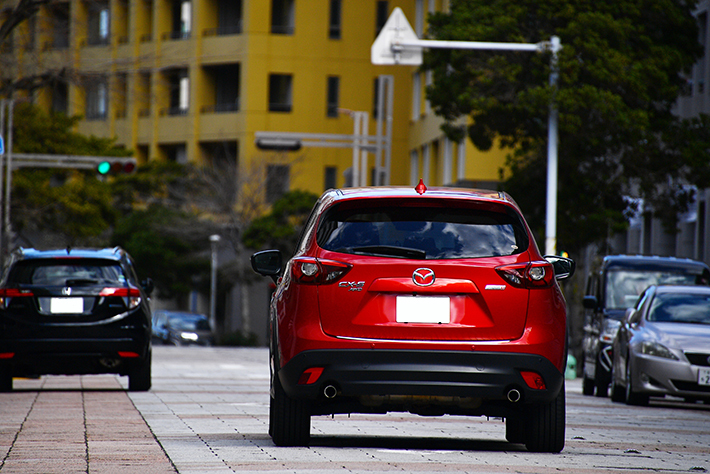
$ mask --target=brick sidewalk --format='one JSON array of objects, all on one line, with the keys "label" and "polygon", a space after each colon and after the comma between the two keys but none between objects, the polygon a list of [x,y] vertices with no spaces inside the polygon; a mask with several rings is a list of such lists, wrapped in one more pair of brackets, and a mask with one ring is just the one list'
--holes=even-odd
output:
[{"label": "brick sidewalk", "polygon": [[0,394],[0,470],[1,474],[22,473],[126,473],[147,472],[159,474],[176,472],[174,467],[115,376],[96,376],[66,377],[56,376],[37,379],[14,379],[14,392]]}]

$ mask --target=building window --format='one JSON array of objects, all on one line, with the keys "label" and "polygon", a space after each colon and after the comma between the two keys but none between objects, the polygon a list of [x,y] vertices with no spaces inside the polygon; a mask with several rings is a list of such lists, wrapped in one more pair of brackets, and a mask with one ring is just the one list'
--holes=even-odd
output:
[{"label": "building window", "polygon": [[291,112],[292,108],[292,76],[285,74],[271,74],[269,77],[269,111],[274,112]]},{"label": "building window", "polygon": [[178,70],[174,70],[168,77],[169,83],[169,101],[168,115],[187,115],[189,108],[190,97],[189,95],[190,83],[187,69],[182,69]]},{"label": "building window", "polygon": [[69,3],[54,3],[47,6],[48,15],[47,20],[49,25],[40,25],[40,28],[46,29],[50,38],[43,46],[44,50],[57,49],[65,49],[69,47]]},{"label": "building window", "polygon": [[89,10],[87,44],[92,45],[108,45],[110,38],[110,11],[107,4],[92,4]]},{"label": "building window", "polygon": [[271,32],[272,34],[293,35],[295,28],[295,0],[272,0],[272,11]]},{"label": "building window", "polygon": [[336,188],[337,182],[336,183],[337,177],[337,167],[327,166],[324,173],[324,190],[332,189]]},{"label": "building window", "polygon": [[335,76],[331,76],[327,78],[327,117],[337,117],[339,113],[338,111],[339,105],[339,77]]},{"label": "building window", "polygon": [[86,97],[85,112],[87,120],[105,120],[107,115],[108,105],[108,91],[106,79],[105,77],[97,78],[93,77],[87,79],[87,84],[85,87],[85,95]]},{"label": "building window", "polygon": [[172,28],[171,33],[168,34],[166,39],[173,39],[177,40],[184,39],[188,39],[191,37],[192,19],[192,5],[190,1],[176,1],[173,3],[172,18]]},{"label": "building window", "polygon": [[381,30],[385,25],[388,18],[389,12],[388,0],[378,0],[376,8],[376,27],[375,38],[379,34]]},{"label": "building window", "polygon": [[266,197],[267,203],[273,203],[286,193],[289,188],[289,165],[267,165]]},{"label": "building window", "polygon": [[68,87],[66,83],[57,81],[53,81],[51,85],[51,98],[52,100],[51,109],[53,113],[60,113],[68,115]]},{"label": "building window", "polygon": [[329,39],[341,39],[341,26],[342,28],[341,19],[342,14],[341,11],[341,0],[331,0],[330,3],[329,31]]},{"label": "building window", "polygon": [[239,111],[240,66],[239,64],[230,64],[210,67],[206,67],[205,70],[214,86],[214,105],[209,105],[202,108],[203,112],[213,113],[234,112]]},{"label": "building window", "polygon": [[220,0],[218,6],[218,27],[216,32],[217,36],[228,35],[242,34],[242,0]]}]

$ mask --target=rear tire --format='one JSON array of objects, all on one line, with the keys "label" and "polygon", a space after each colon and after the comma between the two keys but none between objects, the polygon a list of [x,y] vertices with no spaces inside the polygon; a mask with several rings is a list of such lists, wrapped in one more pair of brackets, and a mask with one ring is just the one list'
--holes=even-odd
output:
[{"label": "rear tire", "polygon": [[517,444],[521,444],[525,443],[525,430],[524,417],[521,415],[514,415],[506,418],[506,440],[510,443]]},{"label": "rear tire", "polygon": [[13,378],[10,371],[6,369],[0,369],[0,392],[11,392],[13,389]]},{"label": "rear tire", "polygon": [[649,401],[649,397],[648,395],[636,392],[633,388],[631,365],[630,364],[630,360],[627,356],[626,377],[625,398],[626,404],[630,405],[639,406],[644,406],[648,405]]},{"label": "rear tire", "polygon": [[594,380],[589,378],[585,375],[583,375],[582,386],[582,391],[583,395],[590,396],[594,395],[595,386],[594,381]]},{"label": "rear tire", "polygon": [[275,374],[273,378],[274,397],[270,401],[270,426],[271,436],[274,442],[277,446],[288,447],[305,447],[309,445],[310,437],[310,408],[308,402],[301,400],[296,400],[289,397],[286,393],[281,385],[278,374]]},{"label": "rear tire", "polygon": [[525,428],[525,444],[527,449],[532,452],[539,452],[558,453],[564,448],[565,438],[565,387],[563,382],[560,392],[554,400],[547,404],[531,405],[527,414],[527,422]]},{"label": "rear tire", "polygon": [[149,350],[145,359],[141,365],[132,370],[129,374],[129,382],[128,391],[147,391],[151,388],[152,380],[151,372],[152,358],[152,352]]},{"label": "rear tire", "polygon": [[625,394],[624,387],[616,382],[615,377],[614,371],[612,368],[612,376],[610,396],[613,402],[623,403],[625,400]]}]

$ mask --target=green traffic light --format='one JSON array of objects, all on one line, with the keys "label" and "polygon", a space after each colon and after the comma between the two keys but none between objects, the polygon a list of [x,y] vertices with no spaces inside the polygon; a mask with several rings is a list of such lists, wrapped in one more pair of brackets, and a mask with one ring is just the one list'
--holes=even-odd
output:
[{"label": "green traffic light", "polygon": [[112,164],[107,161],[103,161],[97,166],[97,170],[99,174],[104,175],[108,174],[111,170],[111,165]]}]

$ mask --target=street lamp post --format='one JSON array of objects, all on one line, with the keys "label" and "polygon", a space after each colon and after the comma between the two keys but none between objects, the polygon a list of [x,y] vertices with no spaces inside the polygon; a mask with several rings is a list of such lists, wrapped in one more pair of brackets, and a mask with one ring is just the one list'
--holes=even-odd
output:
[{"label": "street lamp post", "polygon": [[209,312],[210,326],[215,330],[216,328],[216,308],[217,286],[217,269],[218,265],[217,250],[217,246],[221,239],[219,235],[214,234],[210,236],[211,252],[211,271],[210,294],[210,314]]}]

